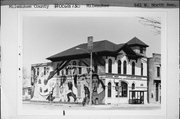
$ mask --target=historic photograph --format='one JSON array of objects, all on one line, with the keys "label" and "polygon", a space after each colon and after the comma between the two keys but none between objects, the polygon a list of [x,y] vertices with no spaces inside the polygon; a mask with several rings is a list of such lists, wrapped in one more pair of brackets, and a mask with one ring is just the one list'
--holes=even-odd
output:
[{"label": "historic photograph", "polygon": [[85,110],[91,109],[104,110],[141,110],[157,110],[161,109],[161,28],[161,17],[147,17],[142,16],[132,17],[70,17],[55,17],[23,16],[23,32],[22,30],[23,53],[22,60],[23,58],[22,73],[23,77],[22,82],[22,106],[24,110],[43,109],[59,110],[59,108],[64,109],[70,109],[74,110],[81,109]]}]

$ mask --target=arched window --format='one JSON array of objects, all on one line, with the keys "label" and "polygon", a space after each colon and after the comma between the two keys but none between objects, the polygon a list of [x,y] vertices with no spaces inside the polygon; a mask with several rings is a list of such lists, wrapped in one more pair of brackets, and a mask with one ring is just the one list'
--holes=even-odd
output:
[{"label": "arched window", "polygon": [[143,76],[143,63],[141,63],[141,76]]},{"label": "arched window", "polygon": [[123,63],[123,74],[126,74],[127,72],[127,64],[125,60]]},{"label": "arched window", "polygon": [[118,74],[121,74],[121,62],[122,61],[118,60]]},{"label": "arched window", "polygon": [[46,67],[44,67],[44,75],[46,75]]},{"label": "arched window", "polygon": [[135,62],[132,62],[132,75],[135,75]]},{"label": "arched window", "polygon": [[132,89],[135,89],[135,85],[136,84],[132,83]]},{"label": "arched window", "polygon": [[64,70],[61,71],[63,77],[64,74]]},{"label": "arched window", "polygon": [[108,85],[108,97],[111,97],[111,82],[109,82]]},{"label": "arched window", "polygon": [[112,60],[110,58],[108,61],[108,73],[112,73]]},{"label": "arched window", "polygon": [[[83,73],[82,72],[82,68],[80,66],[79,68],[79,74]],[[78,65],[81,66],[81,60]]]},{"label": "arched window", "polygon": [[127,97],[128,87],[127,83],[122,81],[121,84],[122,89],[122,93],[121,97]]},{"label": "arched window", "polygon": [[[135,89],[135,85],[136,84],[132,83],[132,90]],[[132,95],[133,99],[135,96],[135,92],[133,90]]]}]

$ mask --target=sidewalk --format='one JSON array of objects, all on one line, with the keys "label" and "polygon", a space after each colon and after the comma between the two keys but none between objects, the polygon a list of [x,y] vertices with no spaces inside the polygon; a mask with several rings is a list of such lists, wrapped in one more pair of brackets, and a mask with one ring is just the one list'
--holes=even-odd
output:
[{"label": "sidewalk", "polygon": [[111,104],[107,105],[103,104],[99,105],[88,105],[82,106],[82,104],[81,103],[67,102],[53,102],[43,101],[45,102],[39,101],[23,101],[23,105],[24,104],[27,106],[33,106],[33,107],[37,106],[41,106],[41,105],[45,107],[58,108],[56,107],[60,108],[77,109],[99,109],[97,110],[102,109],[116,109],[131,110],[136,109],[140,110],[144,109],[142,110],[155,109],[159,109],[161,108],[161,104]]}]

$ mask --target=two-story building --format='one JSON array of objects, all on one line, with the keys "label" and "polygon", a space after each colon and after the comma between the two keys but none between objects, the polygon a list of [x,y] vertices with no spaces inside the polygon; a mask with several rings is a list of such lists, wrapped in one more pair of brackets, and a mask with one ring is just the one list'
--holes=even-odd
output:
[{"label": "two-story building", "polygon": [[[63,102],[77,102],[81,103],[85,96],[88,89],[92,89],[92,96],[93,102],[100,103],[108,104],[129,103],[147,103],[147,62],[146,51],[147,45],[136,37],[135,37],[125,43],[119,44],[113,43],[107,40],[93,42],[92,57],[92,64],[93,74],[98,74],[98,80],[92,80],[92,87],[90,87],[90,79],[89,75],[90,71],[90,52],[87,48],[87,43],[81,44],[46,58],[52,62],[44,65],[38,64],[32,66],[32,81],[36,94],[34,92],[34,96],[40,98],[44,101],[46,99],[48,94],[53,90],[53,96],[56,98],[54,99]],[[92,38],[91,36],[87,38]]]},{"label": "two-story building", "polygon": [[148,102],[151,103],[156,103],[156,102],[160,103],[161,101],[161,55],[159,54],[153,53],[153,56],[149,58],[148,59]]}]

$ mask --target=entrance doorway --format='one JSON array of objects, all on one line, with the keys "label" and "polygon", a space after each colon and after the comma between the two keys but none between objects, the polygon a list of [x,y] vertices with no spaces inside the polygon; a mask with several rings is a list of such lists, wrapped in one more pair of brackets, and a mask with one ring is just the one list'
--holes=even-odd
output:
[{"label": "entrance doorway", "polygon": [[157,103],[159,99],[159,92],[158,87],[159,83],[156,83],[156,99]]},{"label": "entrance doorway", "polygon": [[144,92],[146,91],[134,90],[130,90],[129,93],[129,104],[144,104]]}]

